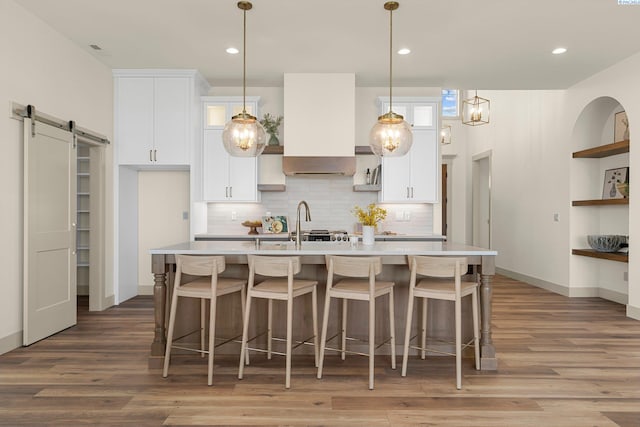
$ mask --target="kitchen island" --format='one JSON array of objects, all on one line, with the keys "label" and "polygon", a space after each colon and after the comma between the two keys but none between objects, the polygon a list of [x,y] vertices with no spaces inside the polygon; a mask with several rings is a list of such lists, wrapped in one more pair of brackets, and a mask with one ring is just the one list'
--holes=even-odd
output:
[{"label": "kitchen island", "polygon": [[[161,364],[166,342],[167,301],[170,301],[167,284],[173,282],[176,254],[199,255],[222,255],[226,256],[227,270],[222,274],[237,277],[248,277],[247,255],[265,255],[300,256],[303,264],[302,277],[318,280],[321,285],[326,284],[325,255],[364,256],[381,256],[384,267],[380,279],[395,281],[398,292],[396,296],[397,304],[406,304],[409,276],[407,261],[407,255],[446,256],[466,256],[469,264],[474,266],[480,278],[481,318],[481,370],[497,370],[497,360],[491,334],[491,308],[492,298],[491,279],[495,272],[495,261],[496,251],[450,242],[376,241],[374,245],[367,246],[360,243],[353,248],[349,242],[304,242],[301,249],[296,249],[294,242],[232,241],[191,241],[151,250],[154,279],[154,302],[155,330],[149,362],[150,367],[157,367]],[[400,305],[396,311],[398,318],[396,324],[404,327],[404,311]],[[436,317],[436,325],[439,329],[452,327],[448,322],[439,325]],[[222,319],[233,319],[239,316],[229,316],[219,313]],[[323,286],[320,286],[319,301],[323,301],[322,294]],[[184,321],[196,322],[199,317],[192,315],[193,319]],[[397,336],[403,336],[398,329]],[[317,308],[322,313],[322,307]]]}]

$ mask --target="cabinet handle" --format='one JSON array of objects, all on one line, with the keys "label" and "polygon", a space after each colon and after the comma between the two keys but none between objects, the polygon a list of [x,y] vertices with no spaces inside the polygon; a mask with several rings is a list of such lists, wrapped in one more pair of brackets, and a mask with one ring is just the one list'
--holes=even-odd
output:
[{"label": "cabinet handle", "polygon": [[232,193],[232,187],[229,187],[229,197],[232,198],[233,198]]},{"label": "cabinet handle", "polygon": [[407,192],[406,197],[406,198],[410,198],[410,192],[409,187],[406,187]]},{"label": "cabinet handle", "polygon": [[154,161],[157,161],[157,150],[155,149],[154,148],[153,153]]},{"label": "cabinet handle", "polygon": [[414,198],[414,189],[415,188],[411,187],[411,198]]},{"label": "cabinet handle", "polygon": [[229,197],[228,193],[229,187],[225,187],[225,198],[228,198]]},{"label": "cabinet handle", "polygon": [[153,162],[152,151],[153,150],[149,150],[149,161],[152,162]]}]

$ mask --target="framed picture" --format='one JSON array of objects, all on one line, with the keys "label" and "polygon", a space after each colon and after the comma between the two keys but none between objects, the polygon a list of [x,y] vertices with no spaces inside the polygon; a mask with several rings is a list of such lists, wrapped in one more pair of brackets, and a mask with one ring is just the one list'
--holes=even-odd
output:
[{"label": "framed picture", "polygon": [[624,195],[621,193],[616,184],[622,184],[628,182],[629,174],[629,167],[621,167],[623,168],[610,169],[605,171],[604,178],[603,190],[602,199],[615,199],[624,198]]},{"label": "framed picture", "polygon": [[284,233],[288,232],[288,220],[286,216],[263,216],[262,221],[263,233]]},{"label": "framed picture", "polygon": [[629,139],[628,120],[627,116],[625,111],[615,113],[614,128],[614,142],[617,142]]}]

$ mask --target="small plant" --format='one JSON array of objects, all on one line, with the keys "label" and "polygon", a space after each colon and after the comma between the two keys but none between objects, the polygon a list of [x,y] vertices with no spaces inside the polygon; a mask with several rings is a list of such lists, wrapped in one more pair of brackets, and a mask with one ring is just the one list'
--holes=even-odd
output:
[{"label": "small plant", "polygon": [[357,218],[360,223],[366,226],[376,226],[378,222],[379,222],[385,219],[387,215],[386,209],[379,207],[374,203],[368,205],[366,210],[363,209],[356,205],[352,211]]},{"label": "small plant", "polygon": [[260,122],[265,129],[268,134],[277,136],[279,133],[278,129],[282,122],[283,118],[282,116],[273,116],[269,113],[266,113],[263,118]]}]

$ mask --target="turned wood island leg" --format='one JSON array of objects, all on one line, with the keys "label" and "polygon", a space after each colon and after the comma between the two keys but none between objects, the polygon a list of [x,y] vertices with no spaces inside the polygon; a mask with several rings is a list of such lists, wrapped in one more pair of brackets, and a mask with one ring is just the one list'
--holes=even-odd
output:
[{"label": "turned wood island leg", "polygon": [[154,306],[154,338],[151,347],[151,352],[149,360],[149,368],[160,368],[162,365],[166,342],[165,319],[167,287],[166,283],[167,275],[167,264],[164,255],[152,254],[152,272],[154,276],[154,286],[153,290]]},{"label": "turned wood island leg", "polygon": [[491,326],[492,312],[492,285],[491,280],[495,272],[495,257],[483,256],[482,261],[480,275],[481,322],[481,338],[480,342],[481,350],[481,370],[497,370],[497,360],[494,345],[492,339],[492,330]]}]

